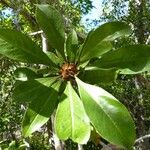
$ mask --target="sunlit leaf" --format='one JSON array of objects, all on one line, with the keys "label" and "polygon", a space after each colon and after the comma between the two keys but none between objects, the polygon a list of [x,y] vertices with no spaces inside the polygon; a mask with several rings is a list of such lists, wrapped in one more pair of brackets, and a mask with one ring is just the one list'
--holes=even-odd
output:
[{"label": "sunlit leaf", "polygon": [[125,106],[120,103],[117,99],[103,89],[99,87],[84,83],[80,79],[76,78],[79,90],[79,93],[83,102],[85,110],[93,125],[97,131],[101,136],[107,140],[112,143],[120,146],[124,148],[129,149],[133,146],[135,139],[135,130],[133,121],[128,111],[125,107]]},{"label": "sunlit leaf", "polygon": [[86,114],[82,103],[79,97],[69,82],[64,92],[67,97],[62,96],[60,100],[60,102],[57,109],[55,121],[55,127],[56,133],[60,139],[64,140],[71,139],[75,142],[82,144],[86,144],[90,137],[90,125],[89,120]]},{"label": "sunlit leaf", "polygon": [[80,62],[83,62],[94,57],[98,57],[107,52],[112,48],[109,42],[112,41],[117,38],[122,36],[129,35],[131,31],[128,25],[125,24],[121,22],[109,22],[111,23],[106,23],[99,27],[93,31],[91,31],[87,37],[83,46],[83,48],[81,52]]},{"label": "sunlit leaf", "polygon": [[[56,106],[58,102],[58,92],[60,84],[58,81],[57,83],[55,83],[50,87],[42,87],[43,91],[40,92],[41,96],[36,99],[36,102],[35,100],[30,103],[28,108],[26,112],[23,120],[22,127],[23,136],[26,137],[33,133],[33,132],[37,130],[48,121]],[[39,94],[34,92],[33,94]]]},{"label": "sunlit leaf", "polygon": [[121,74],[134,74],[150,70],[150,46],[142,45],[134,45],[130,46],[127,46],[114,51],[109,52],[102,56],[102,58],[96,61],[93,65],[97,66],[97,67],[106,69],[111,68],[118,68]]}]

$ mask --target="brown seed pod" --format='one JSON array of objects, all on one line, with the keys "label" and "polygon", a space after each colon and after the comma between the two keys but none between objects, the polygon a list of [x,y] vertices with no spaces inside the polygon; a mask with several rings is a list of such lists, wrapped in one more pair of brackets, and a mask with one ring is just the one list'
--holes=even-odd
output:
[{"label": "brown seed pod", "polygon": [[65,63],[65,65],[64,63],[60,69],[59,73],[64,80],[72,80],[70,79],[74,78],[74,76],[77,72],[77,68],[75,64],[71,63]]}]

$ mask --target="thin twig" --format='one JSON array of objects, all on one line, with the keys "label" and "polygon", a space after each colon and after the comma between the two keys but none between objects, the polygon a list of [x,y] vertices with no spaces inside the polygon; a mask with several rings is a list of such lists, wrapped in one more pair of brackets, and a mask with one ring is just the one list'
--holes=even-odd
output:
[{"label": "thin twig", "polygon": [[44,53],[45,51],[45,54],[48,50],[48,47],[47,40],[44,33],[42,31],[41,35],[42,41],[42,49]]},{"label": "thin twig", "polygon": [[137,139],[135,142],[136,143],[140,142],[147,138],[150,138],[150,134],[143,136]]},{"label": "thin twig", "polygon": [[150,34],[147,39],[145,44],[147,44],[145,45],[149,44],[150,40]]},{"label": "thin twig", "polygon": [[30,36],[34,36],[38,34],[42,34],[43,32],[41,29],[40,31],[29,33]]},{"label": "thin twig", "polygon": [[83,150],[83,146],[80,144],[78,144],[78,150]]}]

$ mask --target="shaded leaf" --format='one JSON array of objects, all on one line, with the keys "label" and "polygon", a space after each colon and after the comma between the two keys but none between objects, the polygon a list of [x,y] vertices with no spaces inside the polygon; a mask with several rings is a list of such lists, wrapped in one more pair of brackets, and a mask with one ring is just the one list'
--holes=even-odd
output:
[{"label": "shaded leaf", "polygon": [[47,78],[43,78],[32,80],[22,82],[18,85],[15,88],[13,93],[13,97],[16,101],[25,102],[37,101],[39,99],[43,99],[43,93],[45,93],[45,90],[48,91],[50,86],[55,82],[57,78],[55,77],[49,77]]},{"label": "shaded leaf", "polygon": [[86,82],[93,84],[103,83],[107,84],[105,83],[109,83],[113,82],[116,78],[117,74],[116,75],[116,70],[115,68],[111,69],[103,69],[95,67],[86,67],[85,70],[78,75],[80,79],[81,79]]},{"label": "shaded leaf", "polygon": [[[22,127],[23,136],[26,137],[33,133],[33,132],[37,130],[48,121],[56,106],[58,102],[58,92],[60,84],[58,81],[57,83],[55,83],[50,87],[45,87],[43,92],[39,94],[43,95],[41,97],[36,99],[36,101],[31,101],[31,104],[30,102],[29,107],[26,112],[23,120]],[[34,93],[32,94],[36,94],[38,93]],[[31,98],[32,100],[32,97]]]},{"label": "shaded leaf", "polygon": [[43,64],[50,65],[52,64],[51,60],[47,57],[45,53],[43,53],[41,48],[36,45],[29,37],[25,35],[20,32],[14,30],[8,29],[0,29],[0,53],[12,59],[23,62],[39,64]]},{"label": "shaded leaf", "polygon": [[78,38],[75,30],[72,30],[70,34],[68,36],[66,43],[66,50],[68,58],[69,61],[72,62],[76,59],[75,58],[78,46]]},{"label": "shaded leaf", "polygon": [[112,48],[112,44],[111,43],[106,41],[104,41],[100,42],[97,46],[95,50],[94,48],[92,49],[91,49],[84,54],[84,56],[81,56],[80,63],[83,63],[92,58],[96,58],[97,57],[98,58],[103,54],[111,50]]},{"label": "shaded leaf", "polygon": [[62,58],[58,56],[52,52],[48,52],[46,53],[47,55],[50,59],[50,61],[51,59],[53,63],[57,65],[55,66],[58,66],[64,63],[64,62],[63,58]]},{"label": "shaded leaf", "polygon": [[64,29],[63,20],[59,12],[52,7],[53,6],[47,5],[35,5],[37,6],[36,17],[39,24],[41,28],[44,32],[51,46],[56,49],[60,52],[62,56],[66,56],[64,54],[64,50],[65,34]]},{"label": "shaded leaf", "polygon": [[69,81],[64,93],[68,96],[66,97],[61,97],[61,100],[58,106],[55,119],[55,127],[56,133],[60,139],[64,140],[71,139],[75,142],[82,144],[86,144],[90,137],[90,125],[89,120],[86,114],[82,103],[79,97],[72,87]]},{"label": "shaded leaf", "polygon": [[142,45],[131,45],[133,46],[129,46],[122,48],[121,48],[117,50],[109,52],[102,56],[102,58],[96,61],[93,65],[97,66],[97,67],[106,69],[111,68],[118,68],[121,74],[134,74],[150,70],[150,46]]},{"label": "shaded leaf", "polygon": [[24,67],[20,68],[17,68],[14,73],[17,80],[19,80],[24,81],[33,79],[38,78],[42,77],[41,76],[31,69]]},{"label": "shaded leaf", "polygon": [[116,145],[118,145],[124,148],[129,149],[133,146],[135,138],[135,130],[133,121],[128,111],[125,107],[125,106],[120,103],[117,99],[103,89],[99,87],[84,83],[80,79],[76,78],[79,90],[79,93],[83,102],[85,110],[93,125],[99,134],[104,138],[110,142]]}]

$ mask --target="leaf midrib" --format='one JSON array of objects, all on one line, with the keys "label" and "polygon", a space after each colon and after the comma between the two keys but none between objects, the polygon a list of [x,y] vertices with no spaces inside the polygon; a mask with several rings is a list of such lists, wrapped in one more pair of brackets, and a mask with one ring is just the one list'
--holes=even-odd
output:
[{"label": "leaf midrib", "polygon": [[[98,102],[98,101],[93,98],[95,97],[91,97],[94,99],[95,103],[99,105],[101,109],[106,115],[107,117],[108,115],[108,117],[114,125],[120,134],[121,136],[124,140],[125,141],[126,141],[125,137],[124,137],[119,128],[118,128],[116,124],[111,118],[107,112],[105,112],[105,111],[102,107]],[[122,142],[121,141],[121,143],[122,143]],[[123,144],[124,146],[124,143]]]},{"label": "leaf midrib", "polygon": [[70,106],[71,118],[71,124],[72,128],[71,129],[72,137],[74,137],[74,129],[73,131],[74,127],[74,120],[75,122],[74,115],[74,110],[73,103],[73,99],[72,94],[73,96],[71,88],[71,84],[70,82],[68,87],[69,95],[69,102]]}]

